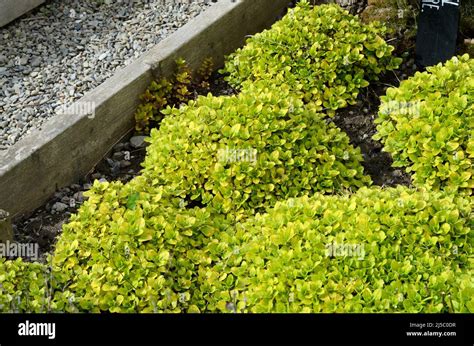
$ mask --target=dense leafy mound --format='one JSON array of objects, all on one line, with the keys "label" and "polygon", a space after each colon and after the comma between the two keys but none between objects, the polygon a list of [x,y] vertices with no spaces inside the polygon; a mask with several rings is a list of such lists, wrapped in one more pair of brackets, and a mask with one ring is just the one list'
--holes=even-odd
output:
[{"label": "dense leafy mound", "polygon": [[48,288],[51,277],[47,266],[39,263],[34,263],[26,262],[19,258],[15,260],[7,260],[4,258],[0,258],[0,312],[23,312],[40,313],[49,311],[49,292]]},{"label": "dense leafy mound", "polygon": [[89,199],[65,228],[51,259],[52,273],[47,270],[48,266],[20,261],[4,261],[0,263],[2,291],[0,309],[4,311],[179,312],[213,312],[217,311],[260,312],[459,312],[474,311],[474,299],[472,250],[474,221],[472,217],[472,199],[429,190],[363,188],[353,195],[333,196],[319,194],[279,202],[267,214],[257,215],[237,224],[204,208],[187,209],[176,205],[177,201],[162,199],[162,188],[152,188],[136,193],[140,189],[134,181],[126,185],[115,183],[96,184],[89,194]]},{"label": "dense leafy mound", "polygon": [[66,225],[56,247],[52,262],[56,291],[52,305],[52,310],[64,311],[155,312],[199,311],[189,304],[190,295],[189,291],[198,266],[206,258],[201,258],[199,251],[212,235],[225,229],[227,224],[224,216],[214,215],[204,209],[186,209],[179,206],[179,202],[162,198],[162,188],[142,188],[135,180],[125,186],[120,183],[97,183],[88,194],[89,198],[81,208],[79,213]]},{"label": "dense leafy mound", "polygon": [[190,303],[191,294],[195,289],[199,265],[208,266],[211,260],[201,251],[214,235],[224,232],[232,226],[224,215],[211,214],[208,210],[198,208],[186,209],[176,200],[162,198],[162,188],[143,187],[139,179],[124,185],[120,182],[108,183],[96,183],[87,194],[88,200],[64,227],[53,254],[49,256],[47,264],[24,262],[21,258],[14,261],[0,259],[0,312],[199,312],[198,308]]},{"label": "dense leafy mound", "polygon": [[363,188],[351,196],[326,196],[317,194],[310,198],[304,197],[279,203],[267,214],[259,215],[241,224],[232,232],[221,233],[219,238],[210,242],[205,253],[217,264],[211,269],[202,267],[200,273],[202,285],[208,285],[208,292],[200,292],[196,298],[197,305],[206,302],[208,311],[271,312],[449,312],[474,311],[474,288],[472,279],[474,272],[472,257],[473,235],[472,201],[468,198],[454,197],[446,193],[400,187],[395,189]]},{"label": "dense leafy mound", "polygon": [[407,172],[413,172],[413,183],[418,186],[424,185],[437,189],[445,189],[451,192],[459,191],[471,195],[474,188],[474,140],[472,136],[474,132],[474,60],[467,55],[455,57],[446,63],[427,68],[428,72],[416,73],[414,77],[402,82],[398,88],[387,88],[387,94],[383,97],[378,120],[378,132],[373,138],[381,139],[384,144],[384,150],[392,154],[395,167],[406,167]]},{"label": "dense leafy mound", "polygon": [[240,210],[259,210],[272,205],[277,201],[318,191],[331,193],[370,184],[370,177],[363,175],[362,158],[359,149],[354,149],[349,143],[349,138],[335,126],[324,121],[321,116],[306,109],[301,100],[292,97],[288,88],[282,86],[278,91],[258,86],[250,92],[243,92],[237,96],[225,97],[202,97],[179,109],[167,109],[167,115],[159,129],[151,132],[151,144],[148,149],[143,173],[151,186],[163,186],[168,195],[181,197],[186,201],[211,206],[218,212],[227,212]]},{"label": "dense leafy mound", "polygon": [[387,70],[396,69],[402,60],[390,56],[394,48],[386,43],[381,36],[385,33],[385,28],[377,23],[364,24],[356,17],[349,14],[336,5],[310,6],[307,1],[301,1],[284,18],[274,24],[271,29],[259,33],[248,39],[246,45],[228,57],[223,71],[229,73],[227,79],[233,86],[238,88],[263,79],[269,80],[276,85],[286,83],[290,85],[293,91],[303,96],[306,101],[311,101],[333,111],[346,105],[354,103],[360,89],[367,86],[369,81],[377,79],[377,75]]}]

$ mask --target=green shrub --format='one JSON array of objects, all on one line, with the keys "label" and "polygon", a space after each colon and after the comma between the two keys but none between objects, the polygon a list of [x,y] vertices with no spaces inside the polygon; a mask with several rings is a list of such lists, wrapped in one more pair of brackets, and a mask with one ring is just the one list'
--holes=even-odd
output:
[{"label": "green shrub", "polygon": [[326,124],[322,117],[305,108],[301,100],[291,96],[288,87],[282,86],[277,90],[258,85],[249,91],[229,97],[201,97],[178,110],[169,108],[164,112],[168,115],[163,121],[159,130],[154,129],[151,133],[151,144],[147,150],[143,173],[149,185],[162,186],[168,195],[182,198],[191,203],[202,206],[210,205],[218,212],[235,212],[239,210],[260,210],[280,200],[318,191],[330,193],[363,186],[372,182],[363,173],[360,150],[351,147],[348,136],[332,124]]},{"label": "green shrub", "polygon": [[[178,110],[169,108],[159,130],[153,129],[143,174],[125,185],[119,182],[109,183],[96,183],[88,194],[88,200],[64,227],[52,258],[55,292],[51,307],[53,311],[167,312],[204,311],[206,304],[193,304],[190,299],[201,289],[198,282],[199,268],[209,266],[211,260],[203,250],[209,241],[227,230],[244,217],[241,212],[245,209],[264,208],[287,196],[297,196],[315,191],[333,192],[370,183],[370,178],[363,175],[360,152],[349,145],[347,136],[305,108],[302,101],[290,96],[289,87],[283,87],[277,92],[258,84],[253,91],[230,97],[201,97]],[[229,163],[218,149],[242,150],[247,155],[257,152],[254,162],[243,156]],[[198,208],[208,204],[213,208]],[[208,290],[204,283],[203,292]]]},{"label": "green shrub", "polygon": [[140,98],[142,102],[138,107],[135,116],[135,130],[148,133],[152,123],[161,121],[162,117],[161,110],[166,106],[167,106],[172,96],[173,90],[173,85],[167,78],[163,78],[157,82],[153,81],[150,86]]},{"label": "green shrub", "polygon": [[222,72],[230,73],[226,78],[232,86],[239,88],[257,80],[266,79],[277,85],[287,83],[307,101],[311,101],[331,111],[354,103],[360,89],[367,86],[370,80],[377,79],[378,74],[398,67],[401,59],[391,57],[391,53],[394,48],[386,43],[381,36],[385,33],[385,28],[377,23],[362,24],[358,18],[349,14],[336,5],[310,6],[307,1],[301,1],[284,18],[274,24],[271,29],[259,33],[248,39],[245,46],[229,56]]},{"label": "green shrub", "polygon": [[213,233],[226,228],[227,223],[224,216],[212,215],[205,209],[193,208],[187,209],[176,200],[168,200],[162,197],[162,188],[153,188],[141,186],[139,180],[124,185],[118,182],[110,183],[95,183],[93,189],[87,193],[88,199],[80,209],[78,214],[72,216],[70,222],[63,227],[63,231],[52,257],[52,262],[56,289],[52,309],[57,311],[124,312],[198,312],[197,308],[189,304],[190,294],[189,290],[197,270],[194,268],[207,258],[201,258],[199,251]]},{"label": "green shrub", "polygon": [[474,187],[474,140],[471,136],[474,132],[474,60],[467,55],[455,57],[446,63],[427,68],[427,72],[416,73],[414,77],[402,82],[398,88],[389,88],[386,95],[381,98],[382,103],[376,120],[378,133],[373,138],[381,139],[384,144],[384,150],[392,154],[395,167],[406,167],[407,172],[413,172],[413,183],[418,186],[424,185],[437,189],[445,189],[451,192],[459,191],[471,195]]},{"label": "green shrub", "polygon": [[208,58],[204,59],[195,76],[193,76],[191,69],[184,59],[178,58],[176,61],[176,70],[171,79],[164,77],[157,81],[153,81],[149,87],[140,98],[142,102],[139,106],[135,114],[135,130],[144,133],[149,133],[150,129],[159,123],[163,117],[162,110],[167,106],[177,106],[188,101],[194,97],[194,92],[198,88],[208,90],[210,86],[209,82],[214,66],[212,58]]},{"label": "green shrub", "polygon": [[0,258],[0,312],[29,312],[34,313],[49,312],[49,307],[50,295],[48,290],[50,277],[47,267],[43,264],[26,262],[19,258],[15,260],[7,260],[4,258]]},{"label": "green shrub", "polygon": [[206,89],[209,89],[210,86],[209,81],[214,70],[214,62],[212,58],[206,58],[202,63],[196,74],[196,83],[197,81],[199,87]]},{"label": "green shrub", "polygon": [[[474,312],[473,268],[472,253],[474,220],[472,216],[473,201],[468,198],[427,190],[414,190],[402,187],[383,190],[362,188],[355,195],[329,196],[318,194],[280,202],[266,214],[256,216],[236,225],[223,215],[218,215],[205,208],[186,208],[177,201],[162,198],[162,188],[143,187],[140,178],[125,185],[118,183],[95,183],[79,213],[66,225],[51,258],[52,271],[51,275],[44,264],[0,260],[0,312],[38,312],[55,311],[78,312],[308,312]],[[328,244],[332,244],[334,253],[328,257]],[[335,249],[342,245],[347,253]]]},{"label": "green shrub", "polygon": [[206,304],[207,311],[269,312],[474,312],[473,260],[472,255],[474,221],[472,217],[472,200],[439,192],[398,187],[384,190],[379,188],[363,188],[353,195],[339,196],[316,195],[280,202],[266,214],[256,216],[239,225],[232,231],[223,232],[209,243],[204,251],[215,264],[211,267],[200,266],[199,279],[201,286],[192,301],[197,305]]}]

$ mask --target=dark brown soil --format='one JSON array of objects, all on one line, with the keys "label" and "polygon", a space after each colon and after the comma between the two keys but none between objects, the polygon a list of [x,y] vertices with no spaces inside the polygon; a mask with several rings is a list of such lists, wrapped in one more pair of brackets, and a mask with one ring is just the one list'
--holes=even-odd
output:
[{"label": "dark brown soil", "polygon": [[373,121],[377,118],[378,108],[380,104],[380,96],[385,95],[386,89],[390,86],[398,86],[401,79],[405,78],[417,71],[408,65],[414,66],[409,63],[402,66],[400,70],[390,72],[385,75],[378,81],[373,83],[359,95],[357,104],[337,111],[336,116],[332,119],[337,126],[347,133],[353,146],[360,148],[364,159],[363,165],[367,174],[370,175],[375,185],[386,186],[404,185],[409,186],[411,182],[411,178],[406,172],[392,167],[393,161],[389,153],[382,151],[383,146],[381,142],[371,138],[376,132],[376,126]]},{"label": "dark brown soil", "polygon": [[[117,180],[125,182],[129,181],[140,172],[141,167],[140,165],[145,156],[146,148],[132,148],[128,140],[131,136],[127,136],[127,138],[117,144],[91,172],[81,180],[76,183],[58,190],[44,205],[33,212],[29,214],[20,216],[13,220],[13,226],[15,241],[23,243],[29,243],[34,242],[39,244],[40,257],[51,250],[57,237],[61,231],[63,223],[67,222],[71,214],[75,213],[84,201],[83,193],[88,190],[96,179],[104,179],[108,181]],[[114,167],[109,164],[108,160],[113,160],[115,164],[117,157],[123,159],[124,154],[127,150],[130,154],[129,166],[125,167]],[[61,203],[65,210],[54,210],[55,203]]]}]

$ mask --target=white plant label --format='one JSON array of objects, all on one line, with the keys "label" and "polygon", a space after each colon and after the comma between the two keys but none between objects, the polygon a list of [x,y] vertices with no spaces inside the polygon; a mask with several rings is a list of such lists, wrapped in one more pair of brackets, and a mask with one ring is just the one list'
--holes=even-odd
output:
[{"label": "white plant label", "polygon": [[442,7],[446,5],[459,6],[459,0],[422,0],[422,11],[426,8],[430,8],[438,10]]}]

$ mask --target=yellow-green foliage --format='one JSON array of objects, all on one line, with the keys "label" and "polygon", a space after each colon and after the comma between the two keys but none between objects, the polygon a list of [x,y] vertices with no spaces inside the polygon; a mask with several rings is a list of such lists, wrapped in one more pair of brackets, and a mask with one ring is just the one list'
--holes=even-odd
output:
[{"label": "yellow-green foliage", "polygon": [[168,194],[203,205],[209,205],[221,213],[240,210],[260,210],[284,199],[318,191],[329,193],[357,188],[369,184],[371,179],[363,174],[361,151],[350,146],[348,136],[331,123],[327,124],[321,115],[306,109],[301,100],[292,96],[288,87],[282,85],[277,89],[265,86],[263,82],[253,89],[243,92],[236,96],[201,97],[178,109],[168,108],[165,112],[166,116],[159,129],[151,131],[151,144],[147,150],[143,173],[151,186],[163,186]]},{"label": "yellow-green foliage", "polygon": [[189,87],[192,81],[191,71],[184,59],[181,58],[176,61],[177,67],[177,71],[175,75],[175,82],[173,88],[174,94],[179,103],[183,103],[189,100],[190,94]]},{"label": "yellow-green foliage", "polygon": [[4,258],[0,258],[0,312],[23,312],[40,313],[50,311],[49,303],[50,291],[49,292],[50,276],[49,271],[47,266],[39,263],[34,263],[26,262],[19,258],[15,260],[7,260]]},{"label": "yellow-green foliage", "polygon": [[192,71],[184,59],[180,58],[176,60],[176,71],[171,79],[166,78],[162,78],[158,81],[153,81],[150,86],[141,97],[142,102],[138,107],[135,117],[135,129],[140,132],[149,133],[150,126],[158,124],[163,117],[162,110],[168,105],[173,106],[177,106],[190,100],[193,96],[191,91],[197,87],[205,89],[209,88],[209,79],[213,70],[213,62],[212,58],[205,58],[197,72],[195,79],[193,79]]},{"label": "yellow-green foliage", "polygon": [[199,286],[191,302],[208,311],[271,312],[474,312],[474,297],[472,249],[474,221],[472,217],[472,201],[468,198],[456,197],[446,193],[397,187],[387,189],[363,188],[353,195],[339,196],[326,196],[317,194],[310,198],[304,197],[279,203],[267,214],[259,215],[220,235],[206,246],[205,253],[213,260],[214,266],[200,268]]},{"label": "yellow-green foliage", "polygon": [[165,312],[198,311],[189,305],[190,295],[189,289],[196,272],[196,267],[202,262],[199,251],[207,239],[226,225],[225,216],[213,215],[205,209],[187,209],[176,200],[170,200],[162,197],[162,188],[152,188],[141,184],[140,179],[124,185],[120,183],[95,183],[91,191],[87,193],[88,198],[77,215],[72,216],[70,221],[64,228],[52,258],[53,272],[57,288],[64,287],[56,292],[52,306],[53,310],[73,312],[77,311],[142,312]]},{"label": "yellow-green foliage", "polygon": [[398,67],[401,60],[390,55],[394,47],[387,44],[381,36],[385,33],[385,28],[378,23],[364,24],[356,17],[349,14],[336,5],[310,6],[307,1],[302,1],[283,18],[269,29],[255,35],[248,39],[245,46],[228,57],[223,72],[229,73],[227,79],[233,87],[241,88],[258,80],[267,79],[275,85],[288,84],[296,94],[304,97],[305,101],[321,105],[331,114],[337,109],[354,103],[360,89],[365,87],[381,73]]},{"label": "yellow-green foliage", "polygon": [[[167,115],[158,130],[153,128],[142,175],[129,182],[95,182],[79,212],[70,218],[46,264],[0,259],[0,311],[5,312],[430,312],[474,312],[472,244],[474,234],[473,201],[470,196],[451,192],[472,190],[472,126],[473,94],[472,61],[465,57],[440,65],[401,84],[400,89],[389,89],[381,107],[379,133],[397,163],[415,171],[415,183],[441,189],[368,188],[372,180],[363,174],[361,151],[350,146],[349,138],[317,110],[318,102],[333,110],[353,101],[358,91],[379,73],[399,63],[389,56],[392,48],[381,39],[379,26],[366,26],[333,5],[313,9],[304,1],[278,24],[254,38],[227,63],[233,83],[246,85],[239,95],[226,97],[201,96],[178,109],[164,106],[179,105],[191,97],[191,74],[184,61],[180,59],[174,82],[164,79],[151,85],[137,114],[137,128],[143,130]],[[421,113],[408,116],[405,107],[394,113],[388,102],[421,102]],[[207,59],[198,73],[202,88],[212,66]]]},{"label": "yellow-green foliage", "polygon": [[136,113],[135,114],[135,129],[138,131],[142,131],[149,132],[151,122],[161,120],[162,116],[161,111],[168,103],[172,93],[173,85],[165,78],[163,78],[157,82],[153,81],[150,86],[141,97],[143,103],[139,105]]},{"label": "yellow-green foliage", "polygon": [[474,299],[472,250],[474,221],[472,199],[441,192],[404,188],[362,188],[353,195],[329,196],[320,194],[279,202],[267,213],[251,217],[236,224],[223,215],[218,215],[205,208],[187,208],[178,201],[164,198],[162,189],[143,185],[143,178],[124,185],[120,183],[95,183],[86,202],[66,226],[50,262],[52,266],[51,277],[43,264],[1,260],[1,282],[0,311],[180,312],[474,312]]},{"label": "yellow-green foliage", "polygon": [[407,172],[413,172],[413,183],[418,186],[426,186],[451,192],[461,192],[471,195],[474,188],[474,140],[472,136],[474,132],[474,60],[467,55],[460,57],[455,57],[443,65],[428,67],[425,73],[416,73],[414,77],[402,82],[398,88],[389,88],[386,95],[381,98],[382,102],[379,113],[377,133],[373,138],[381,139],[384,144],[384,150],[390,153],[394,159],[394,167],[406,167]]}]

